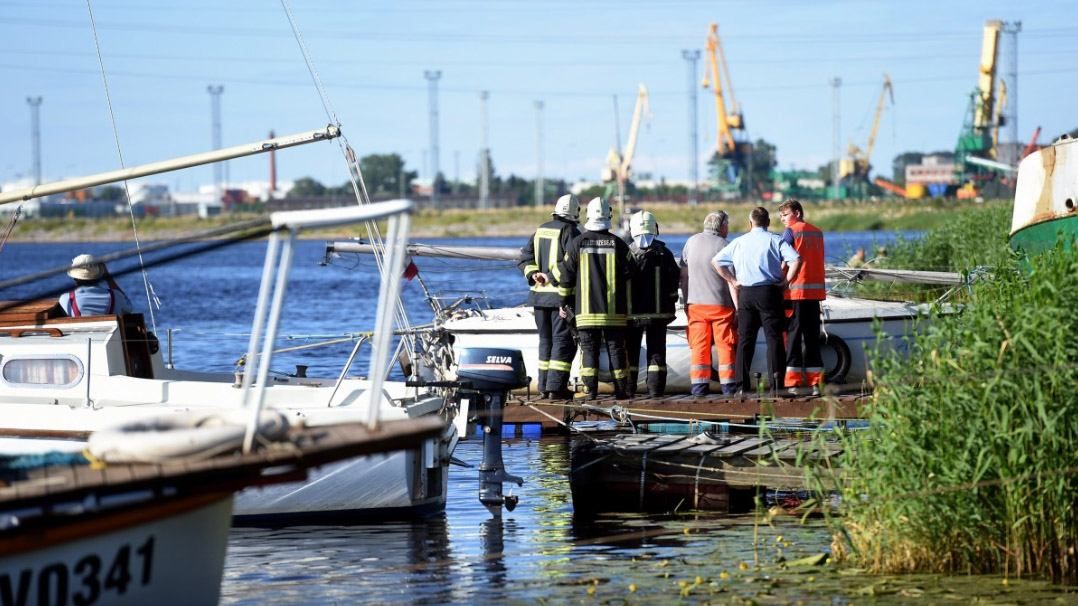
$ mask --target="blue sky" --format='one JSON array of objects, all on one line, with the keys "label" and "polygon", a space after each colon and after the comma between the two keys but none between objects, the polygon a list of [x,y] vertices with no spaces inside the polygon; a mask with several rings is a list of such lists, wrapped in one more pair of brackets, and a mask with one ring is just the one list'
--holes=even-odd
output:
[{"label": "blue sky", "polygon": [[[1025,142],[1038,124],[1044,141],[1078,125],[1074,101],[1078,92],[1078,2],[953,1],[639,0],[543,0],[539,1],[417,0],[348,2],[291,0],[289,4],[343,130],[359,154],[397,152],[422,173],[429,137],[426,70],[440,69],[440,167],[449,178],[472,179],[481,138],[479,91],[489,89],[489,138],[497,172],[536,175],[536,100],[544,101],[543,163],[546,176],[595,179],[614,136],[613,95],[618,95],[622,139],[626,134],[638,82],[649,87],[651,115],[640,134],[634,170],[678,180],[688,177],[688,68],[681,50],[703,48],[709,22],[718,21],[737,99],[741,104],[750,136],[776,143],[781,167],[816,168],[832,155],[832,78],[841,76],[842,139],[864,144],[885,71],[894,81],[895,105],[885,110],[872,160],[885,173],[896,153],[953,149],[976,80],[983,24],[991,18],[1022,22],[1018,64],[1018,139]],[[280,3],[248,0],[92,0],[92,5],[124,162],[127,166],[210,149],[211,136],[209,84],[222,84],[223,141],[226,146],[323,126],[328,120]],[[0,0],[0,130],[6,143],[0,150],[0,183],[31,172],[30,111],[25,97],[41,95],[43,170],[46,180],[118,168],[119,159],[86,3],[73,0]],[[323,144],[279,153],[281,179],[311,176],[333,185],[348,178],[335,146]],[[700,166],[715,144],[715,112],[711,93],[698,88]],[[232,161],[228,168],[232,181],[266,179],[265,158]],[[213,179],[206,166],[159,180],[187,190]],[[1010,69],[1005,45],[999,69],[1004,77]]]}]

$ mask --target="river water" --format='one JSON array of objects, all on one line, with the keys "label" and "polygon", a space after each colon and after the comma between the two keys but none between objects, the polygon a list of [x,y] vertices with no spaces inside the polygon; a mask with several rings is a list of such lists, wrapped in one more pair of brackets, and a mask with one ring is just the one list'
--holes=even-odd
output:
[{"label": "river water", "polygon": [[[463,440],[455,454],[473,468],[452,467],[446,515],[425,521],[273,530],[235,529],[231,535],[222,592],[224,604],[414,603],[418,604],[523,603],[862,603],[968,601],[1020,603],[1057,603],[1074,599],[1074,595],[1040,583],[985,577],[875,577],[823,566],[789,566],[799,559],[828,552],[831,533],[822,521],[780,516],[772,520],[685,513],[666,515],[625,514],[575,520],[568,483],[569,439],[533,436],[507,441],[504,448],[507,471],[525,478],[517,510],[494,519],[479,503],[477,467],[482,457],[480,440]],[[229,371],[245,350],[265,247],[263,242],[247,242],[148,270],[148,278],[161,304],[154,317],[162,341],[172,328],[176,366],[200,370]],[[281,328],[283,346],[309,343],[372,327],[377,277],[372,258],[349,256],[332,259],[323,267],[323,242],[299,241]],[[525,283],[511,263],[450,261],[424,258],[415,260],[429,290],[451,297],[483,292],[493,307],[521,304],[526,295]],[[0,281],[62,265],[81,252],[100,254],[125,249],[126,243],[9,243],[0,254]],[[351,347],[348,343],[278,356],[273,366],[280,372],[292,372],[295,364],[307,364],[311,376],[336,376]],[[844,260],[855,247],[890,242],[896,234],[875,232],[827,234],[830,260]],[[405,303],[414,322],[427,322],[431,315],[417,279],[405,285]],[[0,299],[28,298],[67,283],[63,277],[3,290]],[[140,272],[118,279],[139,310],[148,309]],[[520,246],[522,238],[436,240],[442,244]],[[685,236],[664,237],[677,253]]]}]

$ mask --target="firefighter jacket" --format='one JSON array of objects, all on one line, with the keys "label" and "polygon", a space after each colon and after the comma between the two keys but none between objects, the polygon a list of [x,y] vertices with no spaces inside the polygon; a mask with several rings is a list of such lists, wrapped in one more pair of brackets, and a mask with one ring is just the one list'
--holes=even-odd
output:
[{"label": "firefighter jacket", "polygon": [[791,244],[802,260],[801,268],[785,292],[785,298],[789,300],[822,300],[826,299],[825,280],[825,261],[823,232],[818,228],[803,221],[799,221],[789,225],[783,239]]},{"label": "firefighter jacket", "polygon": [[631,283],[630,308],[630,324],[643,325],[654,323],[668,324],[674,320],[680,279],[680,268],[669,248],[661,240],[654,240],[650,247],[643,249],[637,248],[635,244],[629,245],[635,265],[635,276]]},{"label": "firefighter jacket", "polygon": [[[521,250],[521,256],[518,266],[528,280],[530,291],[527,303],[533,307],[544,307],[557,308],[562,303],[558,290],[562,280],[560,264],[569,245],[580,233],[576,224],[556,215],[552,220],[541,225]],[[538,272],[543,272],[551,279],[547,284],[539,285],[533,279],[533,275]]]},{"label": "firefighter jacket", "polygon": [[575,312],[576,327],[580,329],[627,326],[630,282],[634,273],[634,264],[629,247],[622,239],[606,230],[584,232],[572,242],[566,252],[561,270],[562,284],[560,291],[563,303],[573,308]]}]

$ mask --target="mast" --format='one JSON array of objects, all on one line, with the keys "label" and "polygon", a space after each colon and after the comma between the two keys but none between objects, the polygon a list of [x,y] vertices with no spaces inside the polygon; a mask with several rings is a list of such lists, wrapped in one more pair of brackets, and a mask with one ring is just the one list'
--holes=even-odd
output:
[{"label": "mast", "polygon": [[0,192],[0,204],[29,200],[35,198],[107,184],[241,157],[248,156],[335,138],[341,135],[340,129],[334,125],[328,125],[324,128],[232,147],[98,174],[59,181],[23,189]]}]

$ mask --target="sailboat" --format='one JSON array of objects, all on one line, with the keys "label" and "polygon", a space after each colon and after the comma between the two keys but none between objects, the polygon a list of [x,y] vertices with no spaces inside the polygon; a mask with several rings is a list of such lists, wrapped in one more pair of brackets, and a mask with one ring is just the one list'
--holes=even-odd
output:
[{"label": "sailboat", "polygon": [[[855,391],[865,389],[869,373],[868,353],[877,348],[903,350],[907,346],[904,337],[915,332],[918,321],[927,315],[928,305],[837,296],[833,292],[821,305],[823,316],[822,354],[825,368],[825,382],[840,390]],[[435,326],[453,336],[455,350],[477,347],[501,347],[521,350],[528,369],[538,368],[538,340],[532,308],[526,306],[487,308],[477,305],[442,304],[436,297],[431,297]],[[950,272],[828,266],[827,277],[831,283],[861,280],[931,284],[955,289],[967,283],[966,276]],[[691,389],[689,373],[691,353],[686,334],[687,318],[684,308],[679,305],[675,319],[667,328],[667,394],[689,393]],[[514,261],[518,259],[519,249],[500,247],[433,245],[411,242],[406,249],[409,255],[460,259]],[[326,254],[372,253],[370,243],[339,241],[326,243]],[[757,342],[752,371],[766,376],[766,345],[761,334]],[[579,360],[578,356],[573,363],[570,381],[577,384],[579,377]],[[601,361],[600,375],[603,381],[610,381],[605,356]],[[717,368],[712,368],[712,393],[719,393]],[[638,393],[646,393],[646,376],[638,376]],[[647,368],[645,349],[638,367]],[[539,390],[534,381],[529,388],[534,392]],[[469,301],[475,301],[476,295],[465,295]]]},{"label": "sailboat", "polygon": [[[414,517],[442,512],[446,503],[447,469],[459,434],[452,422],[458,408],[451,387],[408,387],[403,382],[387,381],[393,328],[408,221],[403,218],[382,251],[382,288],[377,326],[369,340],[359,339],[337,379],[268,376],[268,371],[292,258],[291,243],[301,228],[346,220],[372,222],[389,212],[409,217],[411,203],[401,199],[386,206],[361,205],[340,209],[276,213],[256,225],[244,224],[237,233],[249,238],[260,233],[270,237],[258,304],[243,375],[186,371],[165,365],[161,350],[152,348],[141,315],[55,317],[54,300],[12,302],[0,306],[0,438],[0,454],[48,450],[79,451],[93,430],[171,412],[240,410],[251,404],[246,386],[264,386],[259,401],[292,419],[314,425],[369,418],[400,420],[434,417],[443,420],[443,430],[416,447],[330,465],[318,471],[306,483],[253,487],[236,496],[237,523],[274,524],[345,522],[387,517]],[[336,126],[319,130],[95,176],[40,186],[31,191],[0,192],[0,203],[178,168],[238,155],[333,139],[340,135]],[[361,347],[373,345],[369,377],[352,377],[348,372]],[[422,346],[429,353],[442,345],[429,338]],[[439,378],[440,369],[430,369],[426,374]],[[263,333],[266,339],[260,351],[256,346]],[[50,272],[55,274],[71,269],[63,266]]]}]

